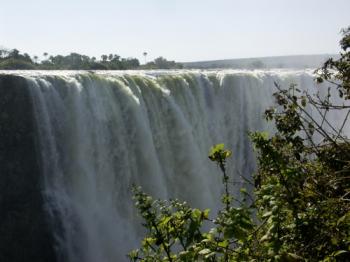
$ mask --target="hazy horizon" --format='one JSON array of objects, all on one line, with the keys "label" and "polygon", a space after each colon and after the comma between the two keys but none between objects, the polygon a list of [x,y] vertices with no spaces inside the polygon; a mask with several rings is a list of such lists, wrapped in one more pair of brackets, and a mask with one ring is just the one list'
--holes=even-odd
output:
[{"label": "hazy horizon", "polygon": [[350,9],[350,0],[335,0],[331,2],[324,0],[295,1],[283,0],[260,1],[256,0],[243,1],[215,0],[199,1],[195,0],[189,1],[181,0],[169,2],[158,0],[143,1],[139,0],[121,1],[103,0],[99,1],[77,0],[46,1],[42,0],[25,1],[17,0],[8,1],[0,0],[3,11],[2,18],[0,46],[15,48],[33,55],[42,56],[43,51],[53,55],[73,52],[98,57],[103,54],[113,53],[125,57],[136,57],[143,63],[142,52],[148,52],[148,61],[160,56],[173,60],[184,62],[279,56],[319,54],[334,54],[339,52],[340,30],[350,24],[348,13]]}]

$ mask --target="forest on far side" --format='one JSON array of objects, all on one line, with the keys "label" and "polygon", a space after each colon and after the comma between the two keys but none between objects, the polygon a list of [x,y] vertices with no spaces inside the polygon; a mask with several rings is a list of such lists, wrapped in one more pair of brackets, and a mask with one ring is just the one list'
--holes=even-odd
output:
[{"label": "forest on far side", "polygon": [[[179,69],[183,68],[183,65],[174,61],[170,61],[160,56],[152,61],[148,62],[143,65],[142,66],[137,58],[123,58],[116,54],[103,55],[99,58],[83,55],[76,53],[71,53],[68,55],[50,55],[44,51],[42,60],[37,55],[32,56],[27,53],[22,53],[16,49],[8,49],[2,48],[0,51],[0,70],[119,70],[142,69]],[[147,53],[145,51],[144,55],[146,60]]]}]

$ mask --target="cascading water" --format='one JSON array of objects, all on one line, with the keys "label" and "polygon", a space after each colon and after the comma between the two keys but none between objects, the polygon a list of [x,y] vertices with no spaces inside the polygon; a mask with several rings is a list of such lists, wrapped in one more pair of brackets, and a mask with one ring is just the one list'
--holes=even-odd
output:
[{"label": "cascading water", "polygon": [[209,148],[215,143],[225,143],[226,147],[233,150],[233,157],[227,166],[234,182],[243,183],[241,176],[249,177],[254,170],[254,155],[247,135],[248,131],[269,129],[262,117],[263,110],[271,104],[275,81],[286,87],[293,82],[306,89],[314,86],[312,73],[304,71],[226,71],[128,71],[123,73],[49,72],[18,72],[28,83],[34,108],[41,155],[41,165],[44,176],[44,193],[47,209],[53,222],[57,244],[57,254],[61,261],[107,262],[124,261],[129,250],[138,246],[142,232],[131,197],[131,184],[141,185],[145,191],[156,197],[185,199],[194,206],[203,208],[210,207],[214,213],[220,201],[221,179],[219,170],[207,157]]}]

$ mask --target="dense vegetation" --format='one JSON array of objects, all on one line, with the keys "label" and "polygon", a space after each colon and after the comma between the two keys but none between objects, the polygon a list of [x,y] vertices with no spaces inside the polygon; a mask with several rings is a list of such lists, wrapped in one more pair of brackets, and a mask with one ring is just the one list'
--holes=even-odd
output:
[{"label": "dense vegetation", "polygon": [[[329,86],[328,93],[312,95],[305,91],[301,91],[293,84],[286,90],[276,83],[276,107],[267,109],[265,113],[266,119],[274,122],[276,129],[275,134],[255,133],[249,134],[258,154],[258,169],[254,177],[254,191],[252,197],[246,189],[241,189],[242,197],[235,198],[230,192],[230,178],[226,171],[225,165],[232,153],[221,144],[211,149],[209,158],[217,164],[222,173],[223,189],[221,212],[211,217],[208,210],[193,209],[187,204],[178,200],[163,201],[154,199],[137,187],[133,188],[137,208],[143,220],[147,233],[140,248],[131,252],[129,256],[131,261],[350,261],[350,141],[344,134],[343,130],[347,123],[350,112],[349,100],[350,96],[350,27],[344,31],[341,43],[342,51],[338,60],[329,59],[322,68],[316,71],[316,81]],[[343,124],[337,129],[327,120],[327,116],[332,110],[344,116]],[[212,224],[212,229],[206,232],[203,223]]]},{"label": "dense vegetation", "polygon": [[39,70],[116,70],[139,69],[177,69],[182,68],[182,64],[173,61],[169,61],[162,57],[159,57],[152,61],[141,66],[139,60],[135,58],[122,58],[117,54],[102,55],[100,61],[95,57],[90,57],[76,53],[72,53],[65,56],[61,55],[51,56],[47,53],[43,53],[44,59],[40,61],[37,55],[32,57],[26,53],[22,54],[16,49],[9,50],[5,49],[0,49],[0,70],[34,69]]}]

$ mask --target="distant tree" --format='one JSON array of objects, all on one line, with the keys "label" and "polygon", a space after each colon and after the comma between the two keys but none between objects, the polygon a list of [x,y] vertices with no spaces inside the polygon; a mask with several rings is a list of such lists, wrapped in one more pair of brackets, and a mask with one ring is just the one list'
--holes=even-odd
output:
[{"label": "distant tree", "polygon": [[20,54],[19,50],[15,49],[12,49],[9,53],[9,55],[8,56],[15,59],[19,58],[19,52]]},{"label": "distant tree", "polygon": [[23,70],[36,69],[35,65],[29,62],[19,59],[11,58],[7,58],[9,59],[6,59],[1,62],[0,63],[0,69],[5,70]]},{"label": "distant tree", "polygon": [[32,63],[33,62],[29,54],[28,53],[24,53],[22,57],[23,60],[27,62]]},{"label": "distant tree", "polygon": [[159,57],[155,59],[154,62],[157,67],[157,68],[164,69],[168,69],[169,67],[169,63],[166,59],[162,57]]},{"label": "distant tree", "polygon": [[113,58],[113,61],[119,61],[120,60],[120,56],[116,54],[115,54]]},{"label": "distant tree", "polygon": [[61,55],[51,56],[46,52],[43,53],[44,58],[41,62],[36,54],[32,59],[28,53],[21,54],[19,50],[15,49],[8,51],[4,48],[0,48],[0,58],[1,64],[0,68],[5,69],[23,69],[62,70],[115,70],[136,69],[140,67],[140,63],[138,59],[134,58],[122,58],[116,54],[102,55],[100,60],[96,59],[96,57],[91,57],[77,53],[71,53],[65,56]]},{"label": "distant tree", "polygon": [[107,55],[103,55],[101,56],[102,62],[106,62],[108,58],[108,56]]},{"label": "distant tree", "polygon": [[261,61],[260,60],[256,60],[252,62],[251,63],[249,67],[254,69],[258,69],[265,68],[265,64]]},{"label": "distant tree", "polygon": [[169,61],[162,57],[159,57],[154,60],[154,65],[156,69],[179,69],[183,67],[182,64],[177,63],[174,61]]},{"label": "distant tree", "polygon": [[147,52],[143,52],[144,59],[145,65],[147,62],[147,57],[148,53]]},{"label": "distant tree", "polygon": [[140,63],[138,59],[134,58],[127,58],[125,61],[124,59],[125,69],[134,69],[139,67],[140,65]]}]

